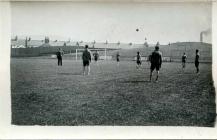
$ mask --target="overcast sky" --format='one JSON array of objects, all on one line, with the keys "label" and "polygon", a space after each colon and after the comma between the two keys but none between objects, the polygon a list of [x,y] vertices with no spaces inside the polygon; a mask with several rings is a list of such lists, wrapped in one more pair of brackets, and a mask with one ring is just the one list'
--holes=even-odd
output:
[{"label": "overcast sky", "polygon": [[[199,41],[200,37],[199,36],[200,32],[206,30],[210,30],[212,21],[211,14],[211,3],[132,3],[84,3],[62,2],[12,2],[11,6],[12,10],[12,35],[33,36],[32,38],[40,38],[38,36],[54,36],[50,39],[70,38],[75,41],[92,41],[94,40],[102,42],[108,41],[109,42],[124,42],[143,43],[146,37],[149,43],[155,43],[158,41],[162,44],[168,44],[168,42],[187,41]],[[211,36],[209,32],[203,39],[207,42],[211,42]],[[135,32],[138,27],[139,31]]]}]

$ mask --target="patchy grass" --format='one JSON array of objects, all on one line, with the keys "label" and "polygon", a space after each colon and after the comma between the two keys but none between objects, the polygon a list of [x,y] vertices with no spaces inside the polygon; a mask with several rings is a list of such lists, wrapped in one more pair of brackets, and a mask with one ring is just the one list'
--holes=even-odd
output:
[{"label": "patchy grass", "polygon": [[200,64],[201,71],[199,75],[195,74],[194,64],[187,64],[186,73],[181,73],[181,63],[163,63],[158,83],[153,82],[149,82],[149,64],[143,61],[142,69],[136,69],[135,62],[128,62],[130,61],[121,62],[119,68],[114,61],[100,61],[98,66],[93,62],[91,66],[91,75],[87,76],[81,75],[82,66],[80,61],[64,60],[62,68],[57,66],[57,61],[53,59],[32,59],[34,58],[16,59],[11,58],[11,87],[12,109],[12,124],[21,125],[113,125],[121,125],[164,126],[203,126],[210,127],[214,125],[216,115],[215,102],[215,93],[212,80],[211,64]]}]

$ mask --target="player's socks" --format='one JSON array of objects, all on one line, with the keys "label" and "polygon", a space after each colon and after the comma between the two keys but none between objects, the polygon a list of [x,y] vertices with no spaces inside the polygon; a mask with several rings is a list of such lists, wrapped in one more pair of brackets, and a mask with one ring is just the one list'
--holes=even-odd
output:
[{"label": "player's socks", "polygon": [[152,75],[150,75],[150,79],[149,79],[151,83],[152,78]]},{"label": "player's socks", "polygon": [[90,75],[90,67],[88,67],[88,75]]},{"label": "player's socks", "polygon": [[158,76],[157,76],[155,81],[157,82],[158,80]]}]

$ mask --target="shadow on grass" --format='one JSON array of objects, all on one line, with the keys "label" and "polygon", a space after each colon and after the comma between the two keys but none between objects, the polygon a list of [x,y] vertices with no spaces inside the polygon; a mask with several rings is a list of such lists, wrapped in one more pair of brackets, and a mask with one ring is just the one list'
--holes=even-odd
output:
[{"label": "shadow on grass", "polygon": [[131,80],[133,81],[122,81],[122,83],[150,83],[150,81],[148,80],[133,80],[135,81]]},{"label": "shadow on grass", "polygon": [[183,75],[196,75],[196,73],[190,72],[180,72],[176,74]]},{"label": "shadow on grass", "polygon": [[57,74],[64,75],[83,75],[80,73],[59,73]]}]

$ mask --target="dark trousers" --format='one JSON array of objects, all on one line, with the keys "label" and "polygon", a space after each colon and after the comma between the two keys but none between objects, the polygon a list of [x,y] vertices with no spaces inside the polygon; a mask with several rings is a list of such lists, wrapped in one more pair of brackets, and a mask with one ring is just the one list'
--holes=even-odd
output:
[{"label": "dark trousers", "polygon": [[62,66],[62,58],[58,58],[58,66]]},{"label": "dark trousers", "polygon": [[199,70],[199,61],[195,61],[195,66],[198,74]]}]

